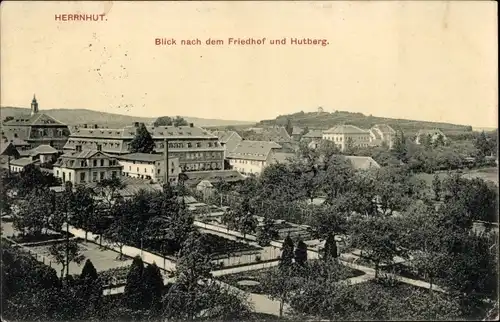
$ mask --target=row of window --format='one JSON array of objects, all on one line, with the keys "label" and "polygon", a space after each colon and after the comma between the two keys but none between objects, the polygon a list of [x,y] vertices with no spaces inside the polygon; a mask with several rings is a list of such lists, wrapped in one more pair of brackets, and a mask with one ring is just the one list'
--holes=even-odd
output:
[{"label": "row of window", "polygon": [[[170,148],[194,148],[192,147],[201,148],[202,146],[202,142],[196,142],[176,143],[170,143],[169,141],[168,146]],[[207,147],[216,147],[220,146],[218,142],[216,141],[211,141],[207,142]],[[162,149],[164,148],[164,143],[162,142],[157,142],[155,147]]]},{"label": "row of window", "polygon": [[52,137],[60,137],[69,136],[69,131],[65,129],[51,129],[44,128],[40,129],[32,129],[31,134],[30,136],[35,138],[36,137],[43,137],[47,136]]},{"label": "row of window", "polygon": [[80,162],[80,166],[83,167],[87,167],[93,166],[91,167],[96,167],[101,166],[99,167],[110,166],[116,166],[118,165],[118,161],[113,159],[109,159],[107,163],[109,164],[105,165],[105,160],[103,159],[94,159],[92,160],[81,160]]},{"label": "row of window", "polygon": [[264,165],[265,161],[247,160],[236,159],[229,162],[232,164],[249,164],[253,165],[262,166]]},{"label": "row of window", "polygon": [[[174,173],[175,170],[173,162],[171,166],[169,169],[170,169],[170,173]],[[139,174],[140,173],[140,169],[138,166],[135,173]],[[161,168],[157,169],[157,174],[160,174],[161,172]],[[147,169],[145,166],[143,173],[148,173]],[[129,166],[129,172],[132,172],[132,168],[133,167]],[[154,169],[152,167],[151,169],[151,173],[154,173]]]},{"label": "row of window", "polygon": [[221,170],[222,168],[221,164],[217,163],[188,163],[182,165],[182,169],[186,171],[201,170]]}]

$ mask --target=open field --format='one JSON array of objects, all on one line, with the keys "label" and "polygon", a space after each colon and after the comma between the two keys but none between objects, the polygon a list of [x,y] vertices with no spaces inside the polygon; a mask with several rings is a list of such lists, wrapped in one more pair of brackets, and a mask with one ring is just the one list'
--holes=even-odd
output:
[{"label": "open field", "polygon": [[[498,185],[499,183],[498,175],[499,173],[497,167],[489,167],[487,168],[465,170],[464,169],[462,173],[463,177],[472,179],[473,178],[480,178],[484,180],[488,180],[493,182]],[[430,187],[432,183],[434,176],[433,174],[421,173],[417,174],[417,176],[425,181]],[[438,172],[438,176],[442,179],[447,177],[451,172]]]}]

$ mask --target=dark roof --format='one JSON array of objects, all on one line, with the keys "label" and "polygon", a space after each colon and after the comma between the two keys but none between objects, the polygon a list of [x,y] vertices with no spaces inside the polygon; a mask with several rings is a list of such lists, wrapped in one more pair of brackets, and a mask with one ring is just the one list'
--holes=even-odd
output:
[{"label": "dark roof", "polygon": [[297,155],[294,153],[281,152],[277,152],[272,155],[271,160],[272,163],[285,163],[289,162],[289,159],[293,158]]},{"label": "dark roof", "polygon": [[117,156],[116,158],[120,160],[140,161],[151,162],[161,161],[165,158],[163,154],[157,154],[137,153],[130,153],[132,154],[128,154]]},{"label": "dark roof", "polygon": [[[174,138],[180,138],[178,139],[189,138],[194,139],[198,138],[202,139],[211,138],[216,138],[216,137],[200,127],[194,126],[161,126],[157,127],[151,126],[145,126],[153,139]],[[133,125],[125,127],[117,129],[101,128],[78,128],[71,133],[71,138],[76,138],[80,137],[85,138],[97,138],[120,139],[134,139],[137,128]]]},{"label": "dark roof", "polygon": [[221,178],[222,179],[227,182],[233,182],[240,181],[244,180],[244,176],[241,175],[238,171],[234,170],[219,170],[215,171],[198,171],[188,172],[182,173],[187,177],[186,184],[191,185],[189,186],[194,186],[198,184],[202,181],[208,181],[212,183],[218,182]]}]

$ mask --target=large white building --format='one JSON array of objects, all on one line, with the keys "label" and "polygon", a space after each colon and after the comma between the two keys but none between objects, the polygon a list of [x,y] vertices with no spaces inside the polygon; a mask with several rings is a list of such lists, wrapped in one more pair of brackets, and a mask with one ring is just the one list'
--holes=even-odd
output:
[{"label": "large white building", "polygon": [[328,130],[323,132],[323,139],[328,140],[334,142],[337,147],[342,151],[345,151],[348,145],[350,144],[354,147],[368,147],[370,144],[370,131],[362,129],[358,127],[351,125],[338,125]]},{"label": "large white building", "polygon": [[95,150],[79,150],[68,152],[61,156],[55,164],[54,163],[53,172],[54,176],[60,178],[63,184],[68,181],[74,184],[83,184],[91,182],[98,182],[102,180],[121,176],[122,167],[119,163],[117,159],[101,151]]},{"label": "large white building", "polygon": [[[158,154],[133,153],[131,154],[121,155],[115,157],[123,168],[122,171],[123,175],[131,177],[150,180],[155,183],[160,182],[164,182],[166,166],[165,167],[164,155]],[[181,171],[178,158],[169,158],[168,163],[168,177],[170,183],[177,184],[179,175]]]},{"label": "large white building", "polygon": [[227,156],[230,165],[239,172],[244,175],[248,175],[252,174],[256,175],[260,175],[266,166],[273,163],[273,157],[274,153],[282,148],[280,145],[274,142],[262,141],[241,141]]}]

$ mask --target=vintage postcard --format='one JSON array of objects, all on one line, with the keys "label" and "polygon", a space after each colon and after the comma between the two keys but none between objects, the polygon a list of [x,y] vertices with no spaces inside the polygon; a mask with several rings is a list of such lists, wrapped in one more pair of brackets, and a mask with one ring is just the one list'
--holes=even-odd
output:
[{"label": "vintage postcard", "polygon": [[1,321],[183,321],[456,320],[498,320],[498,18],[496,1],[3,1],[0,6],[0,107]]}]

